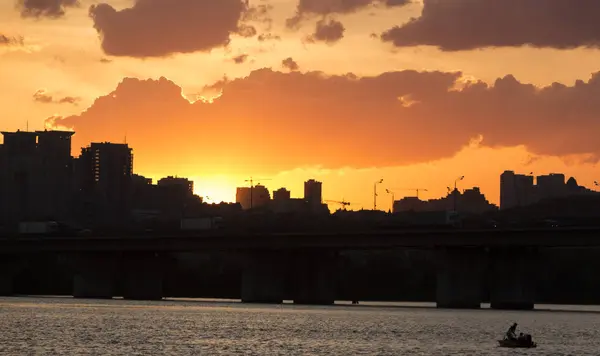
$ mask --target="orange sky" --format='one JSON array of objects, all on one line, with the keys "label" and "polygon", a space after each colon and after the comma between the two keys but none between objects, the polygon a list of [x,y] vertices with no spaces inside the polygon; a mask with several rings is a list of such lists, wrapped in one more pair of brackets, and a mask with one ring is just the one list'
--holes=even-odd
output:
[{"label": "orange sky", "polygon": [[[250,176],[272,179],[263,182],[271,189],[287,186],[295,197],[302,194],[302,181],[313,177],[324,182],[324,198],[350,201],[354,208],[373,208],[373,183],[382,177],[378,207],[388,209],[392,203],[384,188],[396,191],[396,197],[415,194],[408,188],[427,188],[424,199],[442,196],[457,176],[465,175],[461,188],[479,186],[492,202],[498,203],[499,174],[506,168],[535,175],[558,171],[577,177],[580,184],[591,186],[597,178],[600,123],[600,81],[593,74],[600,71],[600,27],[595,20],[600,13],[599,3],[585,0],[576,7],[565,7],[565,0],[508,0],[495,7],[492,0],[412,1],[358,0],[350,3],[331,0],[232,0],[79,0],[39,0],[29,9],[24,1],[0,1],[0,114],[3,130],[67,127],[75,130],[75,151],[92,141],[127,141],[134,148],[136,172],[156,179],[170,174],[194,178],[197,193],[214,201],[235,199],[235,188]],[[211,104],[197,99],[221,93]]]}]

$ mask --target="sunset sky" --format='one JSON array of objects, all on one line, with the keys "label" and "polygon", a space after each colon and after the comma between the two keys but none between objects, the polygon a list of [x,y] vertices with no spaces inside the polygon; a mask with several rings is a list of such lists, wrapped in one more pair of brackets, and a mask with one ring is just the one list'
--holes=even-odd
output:
[{"label": "sunset sky", "polygon": [[441,197],[458,176],[465,176],[461,189],[479,186],[491,202],[499,203],[499,174],[506,169],[538,175],[557,171],[576,177],[581,185],[592,187],[594,180],[600,180],[600,73],[600,0],[249,0],[1,0],[0,5],[0,111],[2,130],[74,129],[74,155],[92,141],[128,142],[135,152],[135,172],[155,179],[171,174],[194,179],[196,193],[216,201],[234,201],[236,186],[243,186],[246,178],[270,178],[262,182],[271,190],[284,186],[301,197],[303,181],[312,178],[323,181],[324,199],[349,201],[355,209],[373,207],[373,183],[382,178],[378,207],[387,210],[392,203],[384,188],[394,190],[397,198],[414,195],[410,188],[425,188],[422,198]]}]

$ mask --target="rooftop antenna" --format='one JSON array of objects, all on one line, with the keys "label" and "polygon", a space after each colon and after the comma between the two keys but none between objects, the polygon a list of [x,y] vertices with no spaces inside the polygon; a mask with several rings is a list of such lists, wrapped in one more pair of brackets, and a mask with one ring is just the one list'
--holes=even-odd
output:
[{"label": "rooftop antenna", "polygon": [[124,144],[127,144],[127,133],[125,133],[124,140]]},{"label": "rooftop antenna", "polygon": [[26,131],[29,132],[29,122],[27,118],[26,125]]}]

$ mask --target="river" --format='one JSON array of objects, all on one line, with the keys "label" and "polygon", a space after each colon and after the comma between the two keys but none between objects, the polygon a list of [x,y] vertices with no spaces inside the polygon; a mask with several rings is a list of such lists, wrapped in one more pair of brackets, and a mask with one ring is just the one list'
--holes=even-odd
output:
[{"label": "river", "polygon": [[[0,355],[348,355],[514,355],[525,354],[548,355],[598,355],[600,348],[600,307],[547,307],[551,309],[572,309],[568,311],[547,310],[524,312],[481,310],[443,310],[432,308],[430,304],[399,304],[339,305],[328,307],[297,306],[288,304],[278,306],[195,300],[170,300],[159,302],[141,302],[118,300],[80,300],[69,298],[0,298]],[[514,320],[522,330],[532,333],[539,345],[536,350],[516,350],[497,348],[496,341]]]}]

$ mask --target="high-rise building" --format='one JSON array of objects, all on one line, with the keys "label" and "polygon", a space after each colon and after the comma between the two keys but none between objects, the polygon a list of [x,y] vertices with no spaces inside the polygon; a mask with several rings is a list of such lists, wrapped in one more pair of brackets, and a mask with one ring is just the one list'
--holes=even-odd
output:
[{"label": "high-rise building", "polygon": [[546,175],[541,175],[537,177],[537,184],[534,186],[533,176],[529,175],[518,175],[511,171],[505,171],[501,176],[501,184],[500,189],[501,193],[500,200],[500,208],[503,209],[534,204],[543,200],[585,194],[596,194],[594,191],[578,185],[576,180],[572,177],[565,183],[565,175],[561,173],[553,173]]},{"label": "high-rise building", "polygon": [[26,132],[18,131],[16,132],[2,132],[4,139],[4,145],[3,145],[0,170],[0,197],[2,208],[1,209],[3,220],[10,221],[15,221],[33,219],[37,214],[37,202],[41,193],[36,184],[37,182],[36,178],[39,174],[39,157],[37,154],[37,134],[34,132]]},{"label": "high-rise building", "polygon": [[43,173],[39,178],[41,187],[44,191],[45,203],[47,211],[56,211],[53,215],[60,219],[62,217],[67,217],[71,215],[73,188],[73,158],[71,155],[71,139],[75,132],[57,131],[37,131],[38,139],[38,149],[41,160],[40,168]]},{"label": "high-rise building", "polygon": [[72,172],[71,137],[75,132],[61,131],[38,131],[34,132],[19,131],[15,132],[2,132],[4,143],[0,152],[0,220],[10,221],[39,220],[60,220],[68,218],[70,213],[69,206],[72,190]]},{"label": "high-rise building", "polygon": [[537,177],[537,190],[538,200],[555,198],[560,197],[566,195],[567,191],[565,181],[565,175],[558,173],[552,173],[548,175],[541,175]]},{"label": "high-rise building", "polygon": [[250,197],[251,191],[250,187],[238,187],[236,190],[236,203],[240,204],[243,210],[247,210],[250,209],[251,205],[251,199]]},{"label": "high-rise building", "polygon": [[76,175],[78,183],[78,187],[92,203],[96,214],[95,219],[116,221],[126,218],[129,214],[132,190],[133,162],[132,149],[126,144],[116,144],[106,142],[102,143],[92,143],[89,147],[83,148],[81,154],[76,163]]},{"label": "high-rise building", "polygon": [[504,171],[500,177],[500,209],[507,209],[519,206],[527,205],[533,203],[535,199],[534,183],[533,176],[529,175],[515,174],[514,171]]},{"label": "high-rise building", "polygon": [[265,186],[261,185],[257,185],[253,187],[238,187],[236,193],[236,203],[240,204],[244,210],[266,206],[270,201],[270,195],[269,191]]},{"label": "high-rise building", "polygon": [[304,183],[304,199],[312,206],[318,206],[322,204],[322,182],[317,181],[312,178]]}]

